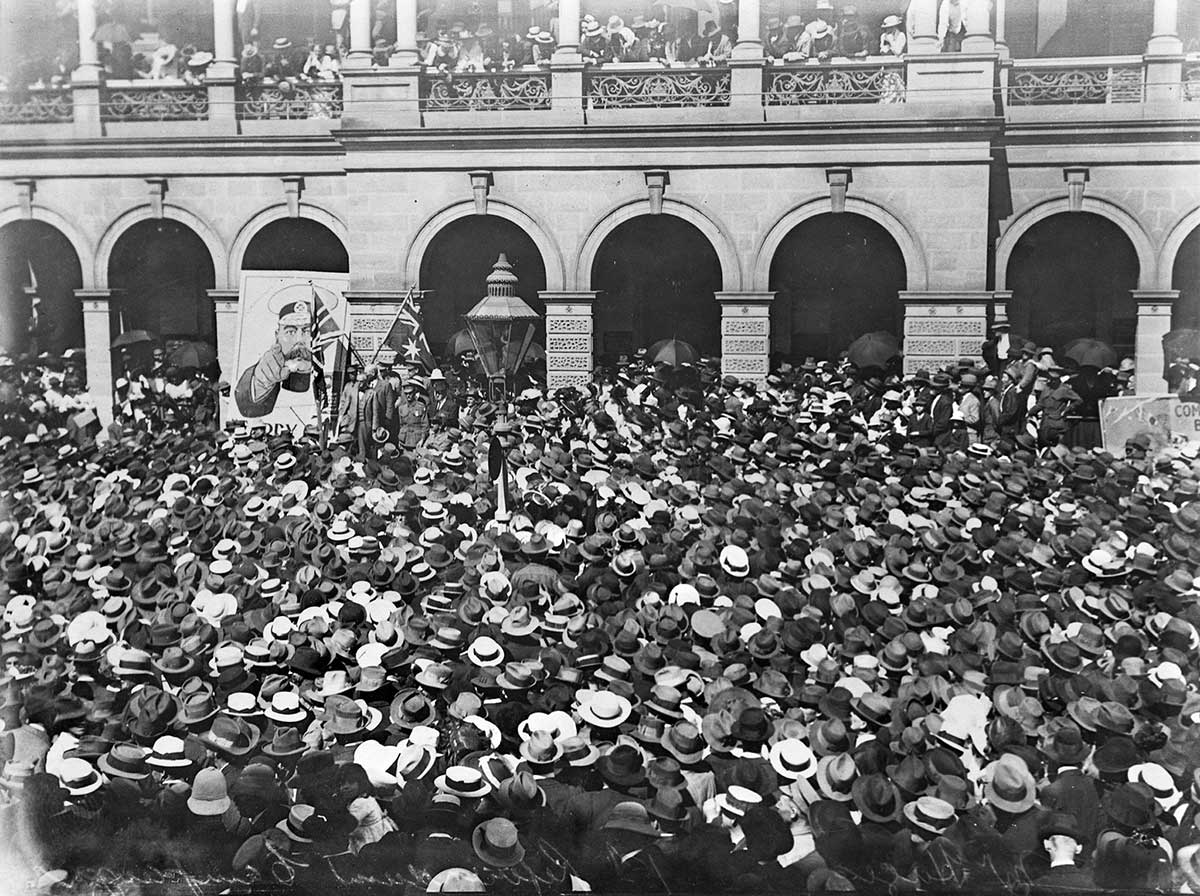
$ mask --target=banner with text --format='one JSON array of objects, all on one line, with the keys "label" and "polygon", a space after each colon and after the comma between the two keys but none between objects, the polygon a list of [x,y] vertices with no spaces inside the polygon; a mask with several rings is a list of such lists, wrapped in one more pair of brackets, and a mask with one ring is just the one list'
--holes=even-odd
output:
[{"label": "banner with text", "polygon": [[337,342],[320,339],[321,356],[314,365],[312,328],[315,320],[319,330],[349,332],[349,304],[343,295],[349,284],[349,274],[296,271],[243,271],[239,293],[237,349],[227,419],[245,419],[249,424],[289,430],[317,423],[317,405],[313,387],[314,370],[332,373],[337,355]]},{"label": "banner with text", "polygon": [[1101,404],[1100,412],[1103,440],[1106,450],[1123,456],[1126,441],[1138,435],[1145,435],[1150,439],[1152,452],[1170,445],[1177,445],[1187,442],[1200,442],[1200,403],[1182,400],[1175,396],[1163,396],[1145,397],[1132,396],[1105,399]]}]

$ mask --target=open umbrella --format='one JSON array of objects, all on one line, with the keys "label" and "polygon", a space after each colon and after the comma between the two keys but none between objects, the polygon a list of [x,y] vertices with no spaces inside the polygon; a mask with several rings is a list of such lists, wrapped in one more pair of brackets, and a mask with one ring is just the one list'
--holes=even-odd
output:
[{"label": "open umbrella", "polygon": [[112,342],[111,348],[115,349],[139,344],[156,342],[157,338],[151,333],[143,329],[134,329],[119,334]]},{"label": "open umbrella", "polygon": [[648,348],[647,355],[650,362],[656,364],[665,364],[675,367],[685,364],[694,363],[699,360],[700,355],[697,349],[688,343],[675,338],[657,341]]},{"label": "open umbrella", "polygon": [[1164,358],[1168,364],[1178,358],[1193,359],[1200,359],[1200,329],[1183,328],[1170,331],[1162,339]]},{"label": "open umbrella", "polygon": [[457,357],[466,352],[476,350],[469,331],[466,327],[455,332],[447,341],[445,353],[446,357]]},{"label": "open umbrella", "polygon": [[167,354],[165,359],[169,366],[184,368],[202,368],[208,366],[216,361],[216,355],[215,348],[208,343],[196,341],[181,342]]},{"label": "open umbrella", "polygon": [[[528,366],[541,364],[545,362],[546,356],[544,348],[537,343],[531,342],[527,350],[522,364],[523,368]],[[504,362],[505,369],[509,368],[511,359],[520,351],[520,346],[516,344],[510,344]],[[485,373],[481,362],[476,358],[475,365],[477,373],[481,374]]]},{"label": "open umbrella", "polygon": [[93,40],[98,43],[131,43],[131,36],[127,28],[118,21],[108,21],[99,25],[93,35]]},{"label": "open umbrella", "polygon": [[1108,344],[1100,340],[1088,337],[1074,339],[1063,347],[1063,355],[1080,366],[1087,366],[1099,368],[1110,367],[1115,367],[1119,361],[1116,351]]},{"label": "open umbrella", "polygon": [[860,368],[874,367],[885,368],[895,358],[901,354],[900,344],[896,337],[886,331],[876,331],[859,336],[847,349],[847,356],[851,363]]}]

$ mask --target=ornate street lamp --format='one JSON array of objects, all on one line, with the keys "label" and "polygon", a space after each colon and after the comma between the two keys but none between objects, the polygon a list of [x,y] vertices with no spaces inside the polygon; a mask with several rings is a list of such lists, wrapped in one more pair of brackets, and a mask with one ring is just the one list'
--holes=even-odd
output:
[{"label": "ornate street lamp", "polygon": [[493,395],[493,400],[499,400],[503,408],[507,403],[507,384],[521,367],[533,337],[539,315],[516,294],[518,279],[504,253],[501,253],[486,281],[486,294],[477,305],[464,315],[471,338],[485,373],[491,383],[500,387],[500,396]]}]

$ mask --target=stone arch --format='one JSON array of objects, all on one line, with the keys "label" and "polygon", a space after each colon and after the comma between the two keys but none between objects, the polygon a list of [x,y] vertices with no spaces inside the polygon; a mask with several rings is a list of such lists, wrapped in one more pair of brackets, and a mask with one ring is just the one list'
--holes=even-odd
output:
[{"label": "stone arch", "polygon": [[[1139,220],[1123,208],[1106,199],[1084,195],[1081,211],[1104,217],[1116,224],[1128,237],[1136,252],[1139,263],[1138,289],[1152,289],[1158,282],[1158,260],[1151,240]],[[1028,208],[1016,217],[997,242],[995,257],[996,290],[1007,290],[1008,268],[1012,253],[1024,235],[1037,223],[1054,215],[1071,212],[1067,196],[1044,200]]]},{"label": "stone arch", "polygon": [[[487,205],[487,214],[508,220],[519,227],[531,238],[541,254],[546,270],[546,289],[552,291],[564,290],[565,278],[562,254],[557,244],[542,223],[524,211],[505,201],[489,197]],[[423,258],[434,238],[448,223],[476,214],[476,208],[473,200],[465,200],[446,207],[429,218],[419,229],[408,250],[403,267],[406,285],[414,285],[418,283]]]},{"label": "stone arch", "polygon": [[[32,210],[32,220],[43,222],[59,230],[72,245],[80,262],[84,289],[96,288],[95,273],[95,257],[91,249],[91,245],[67,218],[58,212],[35,203]],[[18,221],[30,219],[18,205],[0,209],[0,227]]]},{"label": "stone arch", "polygon": [[[675,216],[693,225],[708,239],[721,263],[723,291],[729,292],[742,290],[743,276],[740,261],[732,238],[723,226],[705,212],[694,206],[676,199],[663,198],[662,214]],[[604,214],[590,230],[583,241],[572,277],[576,290],[591,290],[592,272],[597,254],[605,240],[619,225],[639,216],[650,214],[649,198],[640,198],[622,203]]]},{"label": "stone arch", "polygon": [[[904,257],[907,274],[907,290],[918,291],[929,289],[928,273],[924,250],[915,232],[901,219],[881,205],[858,197],[846,196],[845,212],[860,215],[876,222],[892,236]],[[769,289],[770,273],[775,254],[786,237],[800,224],[808,219],[831,211],[829,197],[825,195],[808,200],[785,214],[774,224],[760,242],[755,258],[752,279],[752,290],[765,292]]]},{"label": "stone arch", "polygon": [[[231,288],[237,288],[240,282],[241,269],[246,251],[254,237],[268,224],[290,217],[287,203],[280,203],[261,210],[242,225],[234,239],[228,254],[228,269],[227,280]],[[349,235],[347,226],[341,218],[325,209],[309,203],[300,202],[298,217],[311,220],[326,226],[349,250]]]},{"label": "stone arch", "polygon": [[1157,282],[1156,288],[1164,290],[1174,289],[1173,276],[1178,254],[1187,238],[1200,226],[1200,208],[1196,208],[1182,217],[1168,233],[1158,257]]},{"label": "stone arch", "polygon": [[[229,256],[223,243],[214,228],[194,213],[179,206],[163,203],[163,217],[181,223],[195,232],[206,245],[213,262],[216,289],[229,289]],[[136,223],[155,218],[152,207],[147,204],[129,210],[120,216],[109,226],[100,240],[94,260],[94,274],[96,289],[109,289],[108,275],[109,263],[113,249],[121,235]]]}]

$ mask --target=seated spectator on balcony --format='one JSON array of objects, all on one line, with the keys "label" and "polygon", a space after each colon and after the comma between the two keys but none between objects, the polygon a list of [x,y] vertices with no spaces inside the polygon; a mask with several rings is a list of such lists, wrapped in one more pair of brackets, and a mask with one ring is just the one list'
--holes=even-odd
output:
[{"label": "seated spectator on balcony", "polygon": [[789,41],[782,20],[777,17],[772,17],[767,20],[766,30],[763,36],[764,54],[770,58],[781,59],[795,43]]},{"label": "seated spectator on balcony", "polygon": [[[649,44],[650,60],[664,65],[670,64],[667,53],[667,43],[666,30],[667,26],[663,23],[659,23],[649,37]],[[671,33],[674,34],[674,28]]]},{"label": "seated spectator on balcony", "polygon": [[450,38],[449,33],[443,30],[439,34],[437,39],[431,46],[431,52],[426,63],[429,67],[448,73],[453,71],[457,63],[457,47],[454,41]]},{"label": "seated spectator on balcony", "polygon": [[460,49],[455,69],[456,72],[481,72],[486,70],[485,57],[482,43],[478,36],[464,29],[460,34]]},{"label": "seated spectator on balcony", "polygon": [[715,21],[709,20],[705,25],[701,37],[706,41],[704,50],[697,59],[701,66],[721,66],[727,64],[732,53],[733,42],[728,34],[721,30]]},{"label": "seated spectator on balcony", "polygon": [[131,80],[135,77],[134,58],[131,43],[120,41],[113,44],[106,63],[106,70],[110,78],[117,80]]},{"label": "seated spectator on balcony", "polygon": [[178,48],[169,38],[163,38],[151,58],[148,76],[151,80],[158,80],[170,78],[177,78],[179,74]]},{"label": "seated spectator on balcony", "polygon": [[944,53],[951,52],[959,52],[966,33],[966,21],[968,0],[941,0],[938,19],[938,36],[940,51]]},{"label": "seated spectator on balcony", "polygon": [[540,65],[548,65],[554,50],[554,38],[550,33],[536,26],[531,26],[525,36],[519,62],[519,66]]},{"label": "seated spectator on balcony", "polygon": [[499,71],[511,71],[519,64],[518,59],[521,54],[522,41],[517,36],[506,36],[501,39],[498,53],[494,58],[492,69]]},{"label": "seated spectator on balcony", "polygon": [[254,39],[244,45],[241,52],[240,65],[241,78],[245,82],[253,82],[262,79],[264,72],[264,59],[259,50],[258,41]]},{"label": "seated spectator on balcony", "polygon": [[901,56],[905,54],[907,46],[907,36],[902,26],[902,21],[899,15],[888,15],[881,24],[881,31],[879,51],[881,55]]},{"label": "seated spectator on balcony", "polygon": [[600,64],[611,61],[610,46],[607,33],[604,28],[593,18],[591,22],[584,22],[580,50],[585,63]]},{"label": "seated spectator on balcony", "polygon": [[850,58],[865,57],[870,53],[870,37],[866,28],[859,20],[857,6],[848,5],[843,7],[841,20],[837,30],[837,55]]},{"label": "seated spectator on balcony", "polygon": [[187,56],[185,66],[182,74],[184,79],[188,84],[197,85],[203,83],[208,68],[213,61],[214,57],[212,53],[207,51],[195,51]]},{"label": "seated spectator on balcony", "polygon": [[343,53],[348,45],[348,33],[350,0],[330,0],[331,9],[330,14],[330,27],[335,39],[335,44],[339,53]]},{"label": "seated spectator on balcony", "polygon": [[643,16],[637,15],[631,24],[631,29],[634,33],[635,37],[633,41],[625,46],[619,61],[630,63],[642,63],[649,62],[651,57],[650,35],[657,32],[659,23],[655,20],[647,21]]},{"label": "seated spectator on balcony", "polygon": [[279,81],[295,78],[302,74],[302,66],[307,54],[306,50],[296,48],[288,37],[280,37],[275,39],[272,46],[272,52],[264,64],[264,76]]},{"label": "seated spectator on balcony", "polygon": [[[383,38],[374,41],[372,49],[372,64],[377,67],[387,67],[389,58],[394,46]],[[306,66],[306,73],[308,71]]]},{"label": "seated spectator on balcony", "polygon": [[330,44],[325,46],[324,51],[320,59],[317,77],[321,80],[338,80],[340,77],[340,59],[335,45]]},{"label": "seated spectator on balcony", "polygon": [[614,14],[608,21],[607,29],[611,48],[615,60],[622,56],[626,46],[634,42],[635,36],[633,30],[626,26],[622,18]]},{"label": "seated spectator on balcony", "polygon": [[802,60],[816,59],[826,61],[832,58],[837,47],[837,39],[836,30],[828,20],[834,14],[831,0],[818,0],[815,19],[806,26],[797,43],[797,51]]}]

